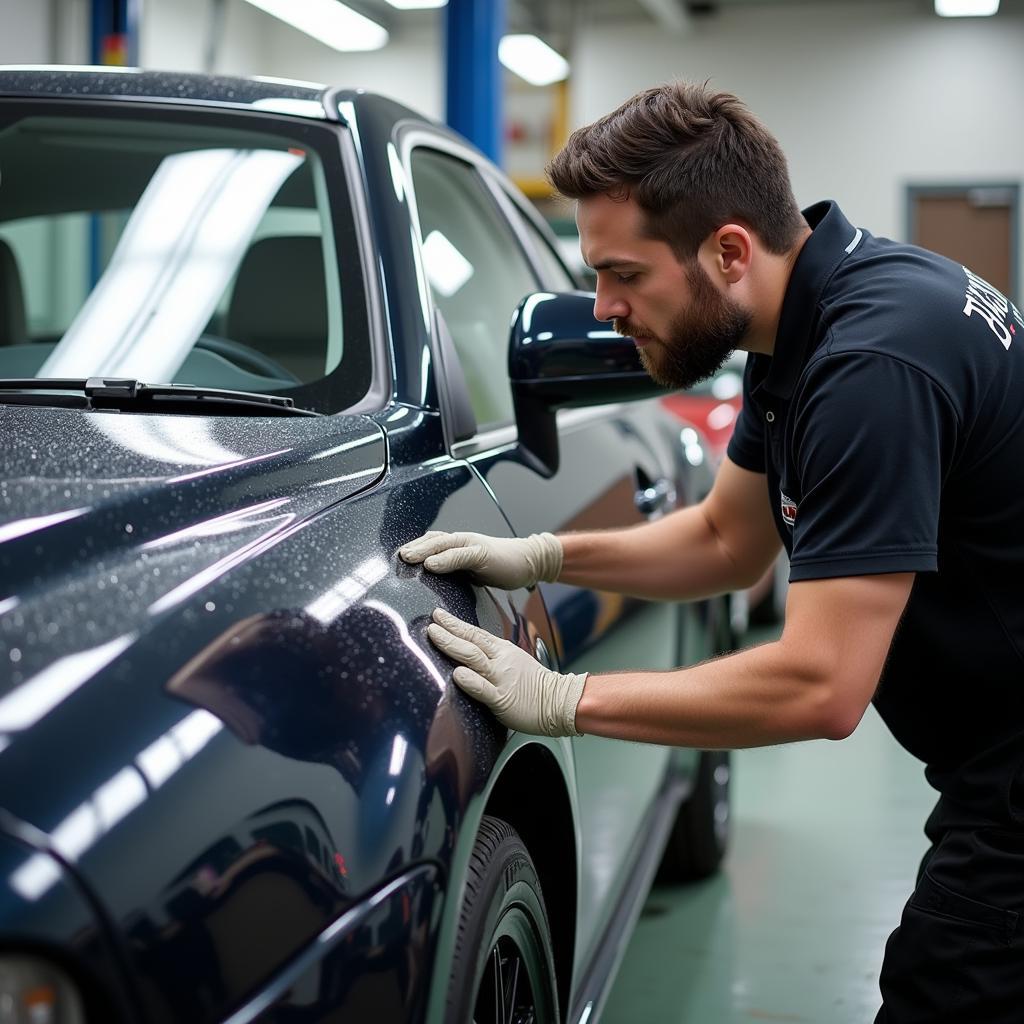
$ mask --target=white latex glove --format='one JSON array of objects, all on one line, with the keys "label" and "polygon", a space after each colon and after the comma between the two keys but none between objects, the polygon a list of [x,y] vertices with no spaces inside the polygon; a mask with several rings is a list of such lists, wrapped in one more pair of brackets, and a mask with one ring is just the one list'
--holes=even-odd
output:
[{"label": "white latex glove", "polygon": [[554,582],[561,571],[563,555],[562,545],[554,535],[549,533],[534,534],[524,538],[496,538],[469,532],[448,533],[439,531],[430,531],[399,549],[399,555],[404,561],[415,564],[422,563],[430,572],[447,573],[462,570],[470,571],[475,582],[508,590],[534,586],[539,581]]},{"label": "white latex glove", "polygon": [[468,694],[486,705],[505,727],[530,734],[553,736],[579,736],[575,723],[575,713],[584,689],[586,674],[561,674],[545,668],[523,649],[438,609],[433,614],[434,621],[427,629],[428,637],[440,651],[461,664],[454,670],[453,680]]}]

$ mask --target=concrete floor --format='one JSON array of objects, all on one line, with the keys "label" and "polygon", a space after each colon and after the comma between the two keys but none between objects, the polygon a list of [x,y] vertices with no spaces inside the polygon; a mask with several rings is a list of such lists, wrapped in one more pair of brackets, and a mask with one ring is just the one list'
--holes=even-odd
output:
[{"label": "concrete floor", "polygon": [[852,737],[840,743],[823,741],[734,753],[732,845],[722,875],[686,888],[656,888],[650,895],[602,1016],[603,1024],[742,1024],[766,1021],[818,1024],[870,1024],[879,1005],[877,977],[887,936],[897,924],[926,844],[921,827],[935,799],[919,764],[897,746],[872,708]]}]

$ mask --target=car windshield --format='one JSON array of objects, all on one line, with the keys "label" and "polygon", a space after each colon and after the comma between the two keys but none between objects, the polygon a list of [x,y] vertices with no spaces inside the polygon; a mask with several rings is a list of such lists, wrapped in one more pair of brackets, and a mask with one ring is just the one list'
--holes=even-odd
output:
[{"label": "car windshield", "polygon": [[327,376],[340,364],[344,353],[340,275],[325,270],[338,267],[325,172],[318,154],[297,129],[295,136],[135,113],[130,116],[54,116],[32,114],[0,123],[0,378],[119,376],[155,383],[177,383],[253,391],[285,391]]}]

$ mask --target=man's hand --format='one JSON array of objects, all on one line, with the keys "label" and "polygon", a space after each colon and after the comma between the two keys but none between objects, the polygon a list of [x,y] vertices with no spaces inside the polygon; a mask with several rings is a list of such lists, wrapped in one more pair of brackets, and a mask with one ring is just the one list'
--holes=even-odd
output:
[{"label": "man's hand", "polygon": [[518,731],[537,735],[558,736],[576,736],[575,713],[584,689],[586,674],[562,674],[546,669],[524,650],[437,608],[433,614],[434,622],[427,629],[428,636],[437,648],[461,665],[454,670],[453,679],[466,693],[485,704],[505,726]]},{"label": "man's hand", "polygon": [[539,581],[553,582],[561,571],[563,554],[561,542],[551,533],[534,534],[524,538],[495,538],[475,533],[431,531],[399,549],[399,555],[404,561],[415,564],[422,563],[430,572],[447,573],[463,570],[470,572],[475,582],[508,590],[534,586]]}]

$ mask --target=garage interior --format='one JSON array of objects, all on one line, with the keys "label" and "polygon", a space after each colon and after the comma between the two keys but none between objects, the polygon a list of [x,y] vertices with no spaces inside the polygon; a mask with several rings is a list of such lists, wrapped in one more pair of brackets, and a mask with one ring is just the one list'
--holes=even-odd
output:
[{"label": "garage interior", "polygon": [[[1024,92],[1024,0],[992,0],[987,16],[940,17],[941,0],[524,0],[353,0],[350,6],[383,34],[360,49],[340,49],[287,23],[263,0],[0,0],[0,65],[106,64],[331,83],[379,92],[460,130],[510,175],[561,237],[565,258],[583,273],[570,205],[552,195],[543,167],[575,127],[590,123],[642,88],[680,77],[737,93],[776,134],[788,158],[795,194],[802,207],[828,197],[876,235],[920,244],[968,264],[1008,295],[1024,296],[1024,270],[1020,258],[1024,135],[1019,128],[1019,104]],[[897,924],[927,843],[920,829],[934,801],[920,764],[897,746],[871,708],[853,736],[842,742],[819,741],[734,753],[731,846],[721,873],[688,886],[655,885],[637,921],[600,1020],[608,1024],[740,1024],[744,1022],[853,1022],[870,1020],[878,1007],[878,975],[886,937]],[[531,82],[498,60],[488,41],[514,35],[539,39],[562,61]],[[777,636],[781,623],[754,624],[742,601],[736,601],[738,645],[755,645]]]}]

